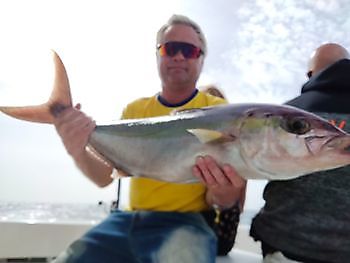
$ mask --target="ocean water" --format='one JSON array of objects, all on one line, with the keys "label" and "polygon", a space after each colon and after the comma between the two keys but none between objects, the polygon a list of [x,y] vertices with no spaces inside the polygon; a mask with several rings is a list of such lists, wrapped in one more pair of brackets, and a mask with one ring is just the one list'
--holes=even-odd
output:
[{"label": "ocean water", "polygon": [[58,203],[52,204],[54,203],[14,202],[0,202],[0,222],[12,222],[33,224],[38,223],[52,224],[56,223],[79,224],[95,224],[99,222],[109,214],[110,208],[108,204],[101,202],[94,204],[86,204]]}]

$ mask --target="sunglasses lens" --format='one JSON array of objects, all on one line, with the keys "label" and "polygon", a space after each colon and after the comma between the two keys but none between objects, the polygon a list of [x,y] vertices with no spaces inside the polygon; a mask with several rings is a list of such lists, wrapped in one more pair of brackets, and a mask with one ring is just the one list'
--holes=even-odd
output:
[{"label": "sunglasses lens", "polygon": [[174,56],[179,52],[180,48],[178,44],[174,42],[169,42],[164,45],[165,47],[166,55],[172,57]]},{"label": "sunglasses lens", "polygon": [[168,52],[166,50],[165,45],[159,45],[158,48],[160,57],[161,56],[167,56]]},{"label": "sunglasses lens", "polygon": [[180,50],[182,54],[186,59],[190,59],[197,58],[203,53],[200,48],[197,47],[191,44],[182,42],[168,42],[162,45],[159,45],[159,50],[160,56],[167,56],[172,57],[176,55]]}]

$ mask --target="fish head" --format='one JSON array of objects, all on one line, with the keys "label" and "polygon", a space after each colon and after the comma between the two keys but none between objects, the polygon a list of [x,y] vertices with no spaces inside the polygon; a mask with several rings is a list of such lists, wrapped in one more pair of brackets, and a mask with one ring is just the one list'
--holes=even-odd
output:
[{"label": "fish head", "polygon": [[311,113],[289,106],[283,106],[269,105],[250,109],[246,111],[240,129],[239,139],[240,141],[240,154],[245,163],[258,174],[269,180],[286,180],[291,179],[318,171],[332,169],[350,164],[350,135],[323,119]]}]

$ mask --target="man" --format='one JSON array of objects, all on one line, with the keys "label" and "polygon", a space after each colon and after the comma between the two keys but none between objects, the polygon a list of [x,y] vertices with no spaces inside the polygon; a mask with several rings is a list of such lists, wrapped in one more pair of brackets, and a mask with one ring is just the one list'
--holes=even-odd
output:
[{"label": "man", "polygon": [[[311,175],[288,181],[269,182],[264,191],[264,198],[266,202],[263,208],[253,220],[251,228],[251,236],[258,240],[262,241],[262,249],[266,260],[273,258],[283,258],[283,262],[293,262],[297,261],[306,262],[349,262],[350,256],[350,166],[327,171],[318,172],[317,176]],[[300,96],[286,103],[315,113],[328,119],[345,130],[350,131],[349,120],[350,107],[348,99],[350,98],[350,63],[348,50],[338,44],[328,43],[317,48],[310,61],[308,75],[310,79],[303,85]]]},{"label": "man", "polygon": [[201,89],[202,91],[212,95],[215,96],[225,99],[226,99],[223,93],[217,86],[213,84],[211,84],[201,87]]},{"label": "man", "polygon": [[[199,178],[202,183],[192,184],[174,184],[143,178],[131,178],[130,193],[130,211],[115,211],[108,218],[70,246],[64,253],[57,258],[56,262],[215,262],[216,252],[216,237],[199,213],[215,205],[224,208],[230,207],[244,199],[245,181],[237,175],[232,167],[228,165],[221,167],[209,156],[199,156],[193,167],[193,175]],[[205,38],[199,26],[191,20],[184,16],[174,15],[159,31],[157,35],[157,58],[158,70],[162,85],[161,93],[151,97],[139,99],[129,104],[123,112],[123,119],[150,117],[169,114],[175,109],[194,108],[225,103],[222,99],[199,92],[196,88],[196,83],[202,69],[204,60],[207,50]],[[97,157],[93,150],[86,147],[89,135],[95,127],[94,122],[76,107],[64,111],[55,121],[56,128],[67,150],[83,173],[100,187],[105,186],[111,183],[112,168],[107,161]]]}]

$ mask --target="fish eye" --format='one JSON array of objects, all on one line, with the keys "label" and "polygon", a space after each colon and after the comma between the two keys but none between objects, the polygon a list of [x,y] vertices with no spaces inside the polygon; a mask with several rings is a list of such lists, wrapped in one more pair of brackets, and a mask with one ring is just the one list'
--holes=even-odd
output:
[{"label": "fish eye", "polygon": [[311,127],[309,122],[304,119],[296,118],[290,118],[285,120],[284,120],[281,125],[281,127],[285,130],[290,133],[301,135],[306,133],[311,130]]}]

